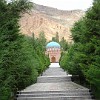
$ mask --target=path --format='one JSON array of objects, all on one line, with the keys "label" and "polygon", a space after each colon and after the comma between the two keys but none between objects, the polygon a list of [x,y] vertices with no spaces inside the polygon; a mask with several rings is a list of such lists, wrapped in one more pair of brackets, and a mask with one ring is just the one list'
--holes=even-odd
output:
[{"label": "path", "polygon": [[62,67],[61,69],[58,63],[54,63],[50,65],[48,69],[44,72],[42,76],[38,77],[37,83],[32,85],[21,91],[21,94],[19,94],[17,100],[92,100],[91,97],[90,92],[89,94],[89,89],[86,88],[75,83],[71,81],[71,75],[70,75],[63,71]]}]

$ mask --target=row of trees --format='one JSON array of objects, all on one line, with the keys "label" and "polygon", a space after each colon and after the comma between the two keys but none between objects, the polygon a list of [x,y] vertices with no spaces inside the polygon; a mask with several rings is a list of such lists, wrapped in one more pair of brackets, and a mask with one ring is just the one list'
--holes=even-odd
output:
[{"label": "row of trees", "polygon": [[27,86],[36,82],[37,78],[38,75],[43,74],[41,73],[45,70],[49,63],[49,59],[45,56],[44,49],[45,51],[44,47],[46,42],[46,40],[44,37],[43,33],[40,33],[40,37],[39,38],[35,38],[33,33],[33,37],[27,37],[23,36],[20,32],[20,28],[19,23],[18,24],[20,18],[23,13],[28,11],[29,10],[33,7],[33,4],[27,0],[13,0],[12,2],[8,3],[7,4],[6,0],[0,0],[0,100],[13,100],[14,98],[14,96],[18,90],[22,90],[23,89]]},{"label": "row of trees", "polygon": [[93,6],[87,11],[85,17],[80,20],[79,21],[75,23],[74,27],[72,29],[72,35],[74,42],[74,43],[68,51],[68,53],[64,54],[61,59],[60,63],[62,67],[70,73],[74,75],[79,75],[81,79],[85,79],[83,81],[85,80],[88,81],[91,87],[95,92],[98,99],[99,98],[100,100],[99,92],[100,94],[100,0],[94,0]]}]

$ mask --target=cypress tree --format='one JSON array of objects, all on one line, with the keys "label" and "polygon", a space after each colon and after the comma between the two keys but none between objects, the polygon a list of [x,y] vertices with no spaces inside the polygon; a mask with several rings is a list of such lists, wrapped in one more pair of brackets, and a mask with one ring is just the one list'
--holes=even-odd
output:
[{"label": "cypress tree", "polygon": [[[99,99],[100,97],[99,95],[100,91],[100,77],[99,79],[100,73],[100,0],[94,0],[93,6],[87,10],[85,17],[80,20],[76,23],[72,29],[72,34],[74,41],[75,42],[71,48],[71,49],[68,50],[68,54],[66,54],[66,63],[62,66],[65,66],[66,70],[68,70],[70,73],[75,74],[81,75],[82,74],[81,78],[84,77],[89,82],[92,89],[93,90],[95,91],[97,99]],[[79,71],[74,71],[77,69]]]},{"label": "cypress tree", "polygon": [[31,2],[30,4],[27,0],[15,0],[12,2],[7,4],[5,0],[0,0],[0,95],[1,93],[0,98],[2,100],[7,100],[11,99],[11,95],[13,97],[17,90],[19,90],[25,87],[30,84],[32,83],[31,78],[30,78],[32,73],[31,71],[31,67],[26,65],[25,66],[26,55],[25,57],[22,49],[23,37],[20,33],[19,26],[18,22],[20,17],[21,17],[20,14],[30,9],[33,6],[30,6]]}]

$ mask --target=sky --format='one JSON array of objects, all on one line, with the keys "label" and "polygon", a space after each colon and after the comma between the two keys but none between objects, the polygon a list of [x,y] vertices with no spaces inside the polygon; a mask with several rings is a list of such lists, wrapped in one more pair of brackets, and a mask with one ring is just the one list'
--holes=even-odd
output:
[{"label": "sky", "polygon": [[[46,6],[52,7],[63,10],[76,10],[77,9],[86,10],[90,7],[92,6],[93,0],[29,0],[37,4],[38,4]],[[10,1],[12,0],[8,0],[6,1]]]},{"label": "sky", "polygon": [[92,4],[93,0],[30,0],[32,1],[37,4],[38,4],[51,7],[57,8],[63,10],[73,10],[77,9],[86,10],[90,7],[92,6]]}]

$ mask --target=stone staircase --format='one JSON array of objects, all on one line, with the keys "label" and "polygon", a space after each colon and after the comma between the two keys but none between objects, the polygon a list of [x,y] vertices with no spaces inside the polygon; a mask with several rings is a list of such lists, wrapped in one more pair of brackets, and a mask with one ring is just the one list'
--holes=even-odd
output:
[{"label": "stone staircase", "polygon": [[37,82],[38,83],[34,84],[19,92],[17,100],[92,100],[91,97],[89,90],[89,89],[86,88],[71,81],[71,75],[70,75],[65,72],[64,72],[62,68],[60,68],[59,64],[51,64],[47,70],[43,73],[43,75],[38,77]]}]

